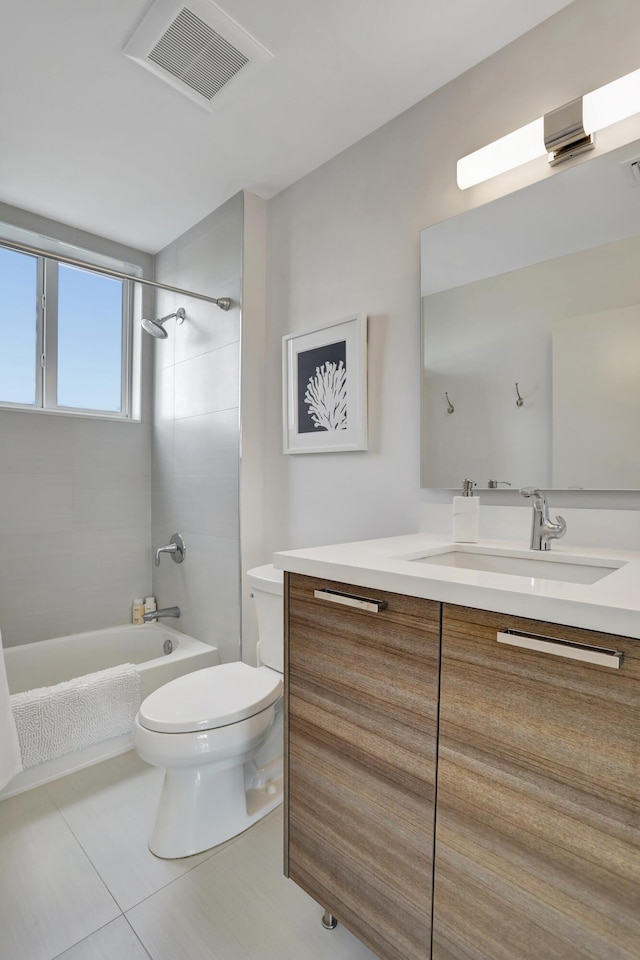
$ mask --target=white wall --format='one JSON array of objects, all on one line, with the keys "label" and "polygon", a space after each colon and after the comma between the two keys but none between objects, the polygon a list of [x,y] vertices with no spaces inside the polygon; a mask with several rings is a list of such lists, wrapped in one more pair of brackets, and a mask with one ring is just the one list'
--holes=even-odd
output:
[{"label": "white wall", "polygon": [[[150,443],[149,402],[145,395],[141,422],[120,422],[65,415],[7,410],[0,410],[0,625],[3,645],[8,646],[130,621],[132,597],[150,589]],[[141,266],[146,275],[151,275],[151,256],[0,203],[0,221]]]},{"label": "white wall", "polygon": [[[527,172],[515,171],[498,182],[461,193],[455,183],[456,159],[568,101],[639,66],[640,8],[636,0],[579,0],[271,200],[268,205],[267,342],[268,376],[265,417],[266,461],[266,546],[271,550],[403,533],[418,529],[421,504],[431,496],[419,490],[419,430],[420,323],[419,234],[422,228],[523,185]],[[303,331],[360,311],[369,314],[370,448],[366,453],[284,456],[281,451],[281,336]],[[593,494],[586,506],[640,507],[640,495]],[[580,494],[564,494],[574,506],[586,505]]]}]

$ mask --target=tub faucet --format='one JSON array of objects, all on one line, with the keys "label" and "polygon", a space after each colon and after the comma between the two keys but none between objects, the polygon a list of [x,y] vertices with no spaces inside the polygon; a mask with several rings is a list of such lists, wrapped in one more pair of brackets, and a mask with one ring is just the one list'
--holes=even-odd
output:
[{"label": "tub faucet", "polygon": [[547,502],[544,494],[541,490],[530,487],[526,487],[519,490],[522,495],[532,499],[533,511],[530,548],[534,550],[550,550],[550,539],[558,539],[564,536],[566,532],[566,522],[561,516],[557,516],[555,522],[550,521]]},{"label": "tub faucet", "polygon": [[179,618],[180,616],[180,609],[177,605],[172,607],[164,608],[148,612],[143,615],[143,621],[148,622],[166,617]]}]

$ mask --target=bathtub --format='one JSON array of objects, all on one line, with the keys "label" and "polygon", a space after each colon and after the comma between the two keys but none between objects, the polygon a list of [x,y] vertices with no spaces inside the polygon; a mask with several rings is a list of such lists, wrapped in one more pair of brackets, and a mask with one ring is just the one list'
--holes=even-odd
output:
[{"label": "bathtub", "polygon": [[[170,680],[200,668],[220,664],[218,649],[162,624],[152,623],[141,625],[130,624],[5,648],[4,653],[9,689],[11,694],[48,686],[125,663],[136,663],[140,675],[142,699]],[[125,734],[44,762],[21,772],[0,793],[1,800],[129,750],[133,745],[132,734]]]}]

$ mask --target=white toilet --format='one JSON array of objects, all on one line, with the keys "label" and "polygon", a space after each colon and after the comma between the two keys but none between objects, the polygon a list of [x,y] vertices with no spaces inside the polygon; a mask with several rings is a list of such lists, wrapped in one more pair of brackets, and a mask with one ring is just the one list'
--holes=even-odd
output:
[{"label": "white toilet", "polygon": [[205,668],[173,680],[149,695],[142,703],[134,725],[134,745],[140,757],[148,763],[167,768],[148,849],[161,858],[181,858],[211,848],[240,833],[282,801],[283,575],[270,564],[246,572],[255,602],[258,621],[258,668],[237,662]]}]

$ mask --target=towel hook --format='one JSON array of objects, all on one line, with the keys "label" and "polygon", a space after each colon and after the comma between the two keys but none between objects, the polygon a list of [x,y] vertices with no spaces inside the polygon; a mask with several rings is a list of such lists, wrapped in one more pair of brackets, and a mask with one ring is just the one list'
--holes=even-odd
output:
[{"label": "towel hook", "polygon": [[453,414],[455,409],[455,408],[451,402],[448,395],[448,392],[445,392],[445,397],[448,405],[447,409],[447,413],[449,414]]},{"label": "towel hook", "polygon": [[520,407],[524,405],[524,401],[519,392],[519,387],[517,382],[516,381],[515,386],[517,397],[516,406]]}]

